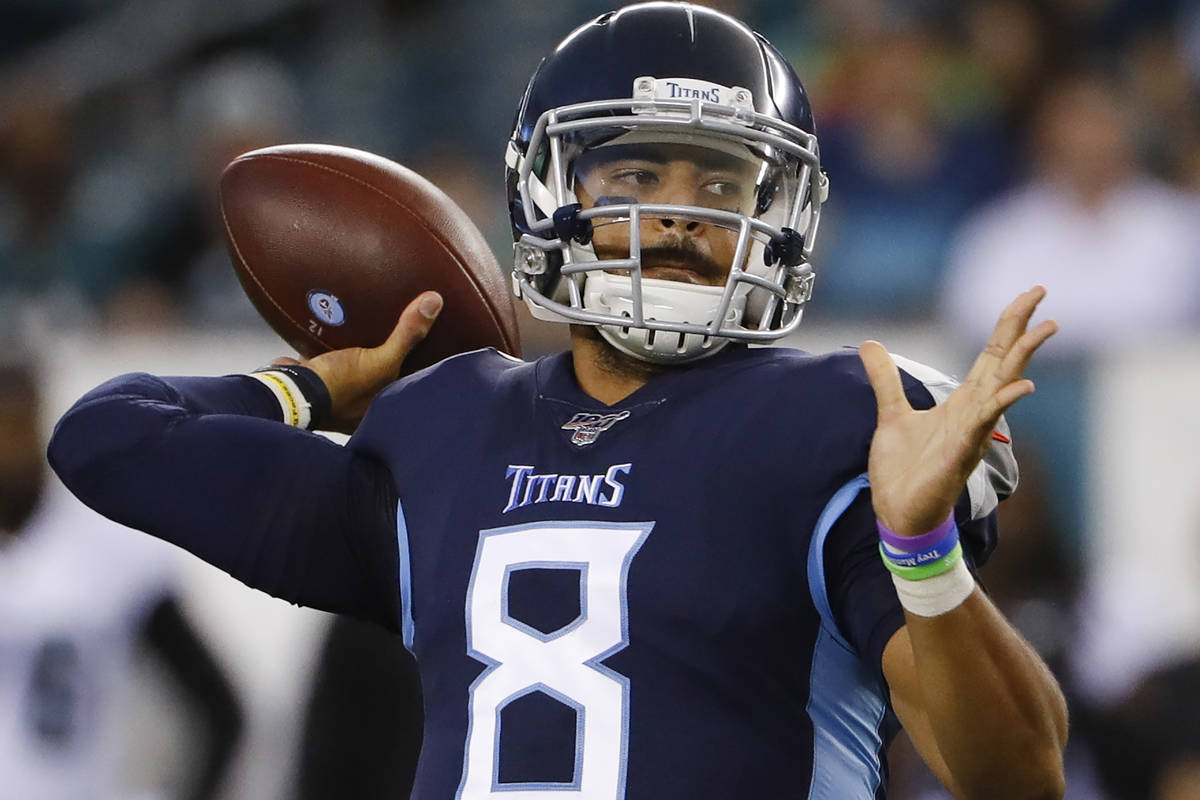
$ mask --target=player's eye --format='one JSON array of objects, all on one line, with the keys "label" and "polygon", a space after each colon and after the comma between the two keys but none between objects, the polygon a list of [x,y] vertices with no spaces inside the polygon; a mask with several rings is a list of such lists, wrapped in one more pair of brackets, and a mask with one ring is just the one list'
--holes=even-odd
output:
[{"label": "player's eye", "polygon": [[743,182],[725,178],[713,178],[702,183],[697,198],[697,204],[702,206],[739,213],[746,193],[746,188]]},{"label": "player's eye", "polygon": [[658,175],[650,170],[639,168],[628,168],[617,170],[610,175],[610,180],[618,183],[645,188],[656,186],[659,181]]},{"label": "player's eye", "polygon": [[708,193],[718,196],[727,198],[735,196],[741,193],[743,189],[742,185],[738,182],[731,180],[712,180],[703,185],[702,190]]}]

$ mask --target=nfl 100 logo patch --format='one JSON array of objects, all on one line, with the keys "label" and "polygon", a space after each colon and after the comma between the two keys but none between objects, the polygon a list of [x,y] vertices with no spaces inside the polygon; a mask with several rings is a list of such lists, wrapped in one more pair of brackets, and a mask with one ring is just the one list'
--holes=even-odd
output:
[{"label": "nfl 100 logo patch", "polygon": [[574,415],[571,420],[562,425],[562,429],[572,431],[571,442],[578,446],[585,446],[594,443],[600,434],[610,428],[617,422],[630,417],[630,411],[622,411],[617,413],[603,414],[581,412]]}]

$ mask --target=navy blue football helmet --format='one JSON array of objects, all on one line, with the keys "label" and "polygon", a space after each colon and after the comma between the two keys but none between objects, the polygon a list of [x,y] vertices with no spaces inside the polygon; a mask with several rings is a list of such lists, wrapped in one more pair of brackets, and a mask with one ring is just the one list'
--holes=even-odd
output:
[{"label": "navy blue football helmet", "polygon": [[631,356],[657,363],[686,362],[712,354],[729,341],[770,342],[793,331],[812,292],[813,274],[810,259],[828,183],[821,171],[814,123],[807,96],[791,65],[764,38],[727,14],[683,2],[648,2],[609,12],[574,31],[536,68],[521,102],[506,156],[508,200],[515,243],[514,290],[537,318],[598,326],[605,339]]}]

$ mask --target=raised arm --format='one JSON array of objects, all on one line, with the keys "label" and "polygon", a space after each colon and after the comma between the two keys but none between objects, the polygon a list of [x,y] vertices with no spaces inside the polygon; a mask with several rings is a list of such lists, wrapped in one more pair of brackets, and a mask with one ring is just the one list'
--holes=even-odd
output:
[{"label": "raised arm", "polygon": [[[890,640],[883,653],[883,669],[892,694],[893,707],[926,761],[956,798],[1059,798],[1065,791],[1062,758],[1067,736],[1067,710],[1061,691],[1047,667],[980,590],[961,561],[942,572],[953,560],[953,555],[935,567],[918,572],[900,570],[895,579],[907,622]],[[956,499],[983,454],[1002,413],[1018,399],[1034,390],[1031,382],[1020,378],[1034,351],[1058,328],[1049,321],[1027,330],[1030,318],[1045,293],[1039,286],[1016,299],[1003,314],[989,342],[965,380],[946,402],[926,411],[914,411],[906,400],[896,366],[881,345],[870,341],[859,350],[879,403],[879,421],[870,452],[869,473],[875,514],[903,564],[903,553],[934,548],[921,558],[939,558],[938,546],[949,540],[940,533],[919,545],[915,538],[944,526]],[[906,539],[914,542],[912,549],[902,547]]]}]

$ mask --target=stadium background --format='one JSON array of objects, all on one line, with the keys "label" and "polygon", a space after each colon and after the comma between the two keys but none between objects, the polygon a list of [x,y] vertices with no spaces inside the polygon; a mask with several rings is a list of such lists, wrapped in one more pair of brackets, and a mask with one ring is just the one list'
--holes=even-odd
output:
[{"label": "stadium background", "polygon": [[[1034,371],[1040,392],[1010,415],[1024,469],[1022,490],[1002,510],[1002,548],[984,577],[997,600],[1054,666],[1072,699],[1076,730],[1070,758],[1071,798],[1105,798],[1100,781],[1141,743],[1167,736],[1200,786],[1200,725],[1130,711],[1163,667],[1200,660],[1200,424],[1194,410],[1200,379],[1200,3],[1183,0],[732,0],[715,4],[749,21],[793,60],[813,99],[832,196],[818,246],[816,299],[792,345],[819,351],[877,337],[897,352],[962,375],[985,327],[1011,294],[997,274],[1050,286],[1046,310],[1065,325]],[[503,265],[510,248],[501,177],[503,148],[516,102],[537,59],[575,25],[611,5],[593,0],[462,0],[455,2],[291,0],[1,0],[0,10],[0,323],[13,352],[35,355],[47,387],[46,426],[80,393],[118,372],[213,373],[246,371],[285,351],[244,300],[219,240],[214,195],[218,169],[240,151],[282,141],[321,141],[368,149],[416,168],[459,201],[493,243]],[[248,712],[248,729],[224,798],[284,798],[293,787],[300,715],[328,617],[271,600],[188,558],[181,567],[188,606],[235,678]],[[155,691],[130,692],[128,736],[137,746],[124,772],[135,789],[169,786],[186,762],[187,731]],[[897,752],[896,798],[940,797]],[[527,356],[557,347],[563,332],[525,326]],[[154,673],[141,669],[130,685],[155,686]],[[1200,685],[1177,700],[1200,708]]]}]

